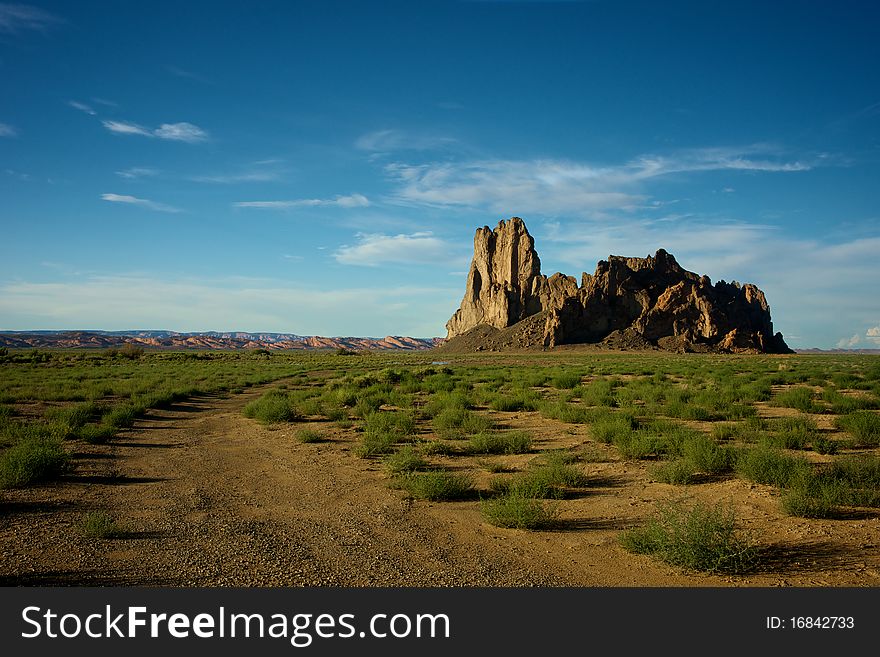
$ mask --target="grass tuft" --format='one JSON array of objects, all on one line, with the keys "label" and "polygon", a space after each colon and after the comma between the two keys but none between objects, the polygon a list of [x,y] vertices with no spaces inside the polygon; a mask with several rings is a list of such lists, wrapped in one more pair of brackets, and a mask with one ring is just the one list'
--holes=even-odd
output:
[{"label": "grass tuft", "polygon": [[658,513],[643,526],[625,532],[620,539],[624,548],[635,553],[652,555],[667,563],[689,569],[706,572],[743,573],[753,569],[757,560],[757,550],[750,540],[742,536],[737,530],[735,516],[731,510],[726,510],[719,506],[712,507],[698,504],[688,509],[678,501],[658,505]]},{"label": "grass tuft", "polygon": [[109,513],[101,511],[96,512],[89,512],[85,514],[80,522],[80,529],[83,535],[89,538],[106,539],[119,538],[124,532]]},{"label": "grass tuft", "polygon": [[0,457],[0,488],[10,488],[21,487],[40,482],[52,480],[57,478],[66,471],[69,461],[69,457],[63,448],[60,440],[49,438],[29,437],[21,440],[4,451]]},{"label": "grass tuft", "polygon": [[465,499],[471,497],[474,492],[474,485],[472,480],[468,475],[452,473],[440,470],[430,472],[406,474],[398,478],[399,485],[411,495],[416,498],[432,501],[444,501]]},{"label": "grass tuft", "polygon": [[491,524],[498,527],[531,530],[547,529],[554,525],[558,515],[558,508],[542,500],[533,498],[519,493],[515,492],[486,500],[481,503],[481,511],[485,519]]}]

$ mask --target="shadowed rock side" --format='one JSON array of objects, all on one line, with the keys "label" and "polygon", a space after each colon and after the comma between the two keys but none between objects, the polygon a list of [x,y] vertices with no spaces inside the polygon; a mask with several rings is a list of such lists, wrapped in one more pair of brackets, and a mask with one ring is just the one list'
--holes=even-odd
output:
[{"label": "shadowed rock side", "polygon": [[495,229],[478,228],[474,240],[474,254],[462,304],[446,325],[448,333],[445,349],[475,350],[505,348],[551,347],[566,344],[599,343],[618,348],[657,348],[680,351],[791,353],[780,333],[774,334],[769,308],[763,292],[754,285],[720,281],[713,285],[709,278],[683,269],[672,255],[661,249],[646,258],[611,257],[598,263],[594,275],[582,274],[580,286],[575,278],[558,273],[548,278],[540,273],[540,262],[533,240],[521,218],[501,221]]}]

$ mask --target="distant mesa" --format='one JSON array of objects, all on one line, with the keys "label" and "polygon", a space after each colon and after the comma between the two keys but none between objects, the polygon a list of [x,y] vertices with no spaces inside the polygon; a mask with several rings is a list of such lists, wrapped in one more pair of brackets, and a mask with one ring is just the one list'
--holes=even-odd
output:
[{"label": "distant mesa", "polygon": [[474,239],[474,253],[461,306],[446,324],[448,335],[441,351],[472,351],[539,348],[588,343],[610,348],[731,353],[791,353],[780,332],[775,335],[765,294],[755,285],[721,281],[712,284],[709,278],[683,269],[671,254],[662,249],[645,258],[614,256],[599,262],[593,275],[583,273],[580,284],[572,277],[557,273],[549,277],[543,275],[533,239],[521,218],[514,217],[492,229],[487,226],[477,229]]},{"label": "distant mesa", "polygon": [[438,338],[416,338],[400,336],[387,336],[382,338],[302,336],[293,334],[273,333],[217,332],[185,333],[145,330],[112,332],[100,331],[57,331],[7,332],[0,334],[0,347],[19,348],[100,348],[118,347],[124,344],[132,344],[149,348],[170,350],[185,349],[220,350],[260,349],[275,350],[328,350],[341,349],[353,351],[379,350],[398,351],[429,350],[442,341]]}]

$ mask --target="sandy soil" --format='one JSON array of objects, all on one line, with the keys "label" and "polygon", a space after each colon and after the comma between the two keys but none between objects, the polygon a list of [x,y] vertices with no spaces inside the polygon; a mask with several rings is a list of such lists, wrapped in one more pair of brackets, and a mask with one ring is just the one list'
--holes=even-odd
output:
[{"label": "sandy soil", "polygon": [[[329,437],[328,442],[300,444],[293,435],[303,424],[265,427],[242,416],[242,407],[263,392],[255,388],[237,396],[195,398],[166,410],[156,410],[106,446],[77,445],[76,470],[61,482],[30,489],[0,492],[0,585],[353,586],[880,586],[880,514],[869,509],[838,520],[809,520],[784,516],[774,489],[731,478],[681,488],[652,482],[645,463],[619,461],[612,448],[589,441],[586,428],[543,419],[535,413],[489,413],[500,423],[534,432],[536,449],[578,446],[607,461],[581,464],[593,483],[582,495],[560,502],[560,527],[554,531],[530,532],[495,528],[482,521],[478,500],[434,503],[412,500],[390,487],[380,463],[358,458],[351,452],[358,434],[323,421],[312,423]],[[741,577],[693,574],[623,550],[617,542],[621,530],[636,525],[653,512],[656,500],[682,496],[730,503],[759,542],[767,565],[758,573]],[[78,528],[84,512],[109,511],[126,530],[121,538],[87,539]],[[478,470],[475,459],[434,457],[434,463]],[[532,455],[489,458],[514,467],[522,466]],[[490,475],[481,469],[477,484],[485,489]]]}]

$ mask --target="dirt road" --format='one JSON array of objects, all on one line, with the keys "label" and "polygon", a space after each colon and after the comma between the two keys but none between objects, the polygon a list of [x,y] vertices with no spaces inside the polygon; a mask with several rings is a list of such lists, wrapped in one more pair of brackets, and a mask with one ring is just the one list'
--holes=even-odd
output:
[{"label": "dirt road", "polygon": [[[76,471],[62,482],[33,489],[3,491],[0,500],[0,583],[10,585],[337,586],[808,586],[880,586],[880,523],[875,516],[840,523],[787,518],[778,513],[771,491],[736,479],[720,484],[725,495],[740,505],[747,504],[746,525],[768,538],[769,568],[748,578],[687,574],[651,559],[626,553],[616,541],[621,530],[643,519],[672,487],[645,482],[644,465],[617,461],[584,466],[597,483],[586,496],[566,503],[559,531],[529,532],[493,528],[481,519],[478,500],[434,503],[407,499],[401,491],[389,489],[381,464],[352,455],[356,432],[318,423],[330,440],[302,445],[295,438],[295,425],[268,428],[242,416],[243,406],[264,390],[254,389],[229,397],[199,397],[153,412],[105,446],[80,445]],[[77,527],[85,511],[106,510],[124,527],[124,535],[114,539],[85,538]],[[576,443],[584,437],[569,429],[563,439]]]}]

